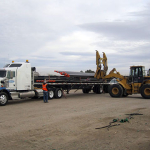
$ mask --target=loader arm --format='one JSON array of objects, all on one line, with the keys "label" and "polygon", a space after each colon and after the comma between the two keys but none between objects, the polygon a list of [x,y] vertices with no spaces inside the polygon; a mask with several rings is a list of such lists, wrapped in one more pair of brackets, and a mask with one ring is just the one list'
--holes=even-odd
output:
[{"label": "loader arm", "polygon": [[97,68],[96,72],[94,76],[95,78],[100,79],[104,77],[104,75],[105,77],[108,69],[107,61],[107,58],[104,52],[103,53],[103,58],[101,58],[99,53],[96,49],[96,62]]},{"label": "loader arm", "polygon": [[128,84],[128,78],[122,75],[118,72],[117,73],[116,68],[113,68],[109,73],[109,74],[103,77],[103,79],[116,78],[117,78],[118,83],[121,85],[122,85],[122,87],[126,90],[128,90],[128,94],[131,94],[131,86],[132,85]]},{"label": "loader arm", "polygon": [[125,79],[125,77],[120,74],[120,73],[116,71],[116,68],[113,68],[109,73],[109,74],[103,77],[105,79],[115,77],[113,78]]}]

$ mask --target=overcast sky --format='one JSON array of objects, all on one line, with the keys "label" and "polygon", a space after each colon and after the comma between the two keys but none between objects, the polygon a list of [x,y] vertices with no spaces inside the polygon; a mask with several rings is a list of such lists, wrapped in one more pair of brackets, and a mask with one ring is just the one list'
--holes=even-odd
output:
[{"label": "overcast sky", "polygon": [[36,67],[38,72],[43,75],[52,74],[56,70],[78,71],[90,69],[96,71],[95,50],[98,50],[102,57],[102,52],[105,52],[108,59],[108,63],[109,71],[115,67],[121,74],[128,75],[130,65],[144,65],[148,70],[150,67],[150,0],[82,0],[0,0],[0,59],[0,67],[2,67],[13,60],[17,62],[19,61],[24,62],[27,58],[32,66]]}]

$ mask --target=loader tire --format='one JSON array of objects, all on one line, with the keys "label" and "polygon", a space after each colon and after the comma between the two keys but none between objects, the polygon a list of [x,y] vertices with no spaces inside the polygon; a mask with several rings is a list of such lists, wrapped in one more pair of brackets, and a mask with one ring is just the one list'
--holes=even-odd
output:
[{"label": "loader tire", "polygon": [[141,91],[141,96],[146,99],[150,99],[150,84],[146,84],[142,86]]},{"label": "loader tire", "polygon": [[114,85],[110,85],[109,89],[109,93],[111,97],[122,97],[123,93],[123,89],[121,85],[117,84],[112,84]]}]

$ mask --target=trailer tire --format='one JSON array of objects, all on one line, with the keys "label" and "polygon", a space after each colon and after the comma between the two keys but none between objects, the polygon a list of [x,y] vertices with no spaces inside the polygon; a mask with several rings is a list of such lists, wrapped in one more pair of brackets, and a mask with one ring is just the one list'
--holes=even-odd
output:
[{"label": "trailer tire", "polygon": [[101,94],[102,92],[102,88],[99,84],[97,87],[96,85],[96,94]]},{"label": "trailer tire", "polygon": [[112,84],[114,85],[110,85],[109,88],[109,93],[111,97],[122,97],[123,93],[123,89],[121,85],[117,84]]},{"label": "trailer tire", "polygon": [[98,86],[94,86],[93,88],[93,92],[96,93],[96,87]]},{"label": "trailer tire", "polygon": [[82,89],[83,94],[84,93],[88,93],[86,91],[86,89]]},{"label": "trailer tire", "polygon": [[103,92],[105,93],[109,93],[108,90],[110,85],[103,85]]},{"label": "trailer tire", "polygon": [[150,99],[150,84],[146,84],[142,86],[141,91],[141,96],[146,99]]},{"label": "trailer tire", "polygon": [[55,98],[61,98],[63,94],[62,90],[60,88],[56,88],[58,89],[55,89],[55,94],[54,92]]},{"label": "trailer tire", "polygon": [[54,97],[54,90],[53,89],[49,89],[48,93],[49,95],[49,99],[53,99]]},{"label": "trailer tire", "polygon": [[90,89],[84,88],[83,87],[82,91],[85,95],[86,94],[90,92]]},{"label": "trailer tire", "polygon": [[0,106],[5,106],[8,102],[8,97],[7,93],[3,92],[1,92],[0,95]]}]

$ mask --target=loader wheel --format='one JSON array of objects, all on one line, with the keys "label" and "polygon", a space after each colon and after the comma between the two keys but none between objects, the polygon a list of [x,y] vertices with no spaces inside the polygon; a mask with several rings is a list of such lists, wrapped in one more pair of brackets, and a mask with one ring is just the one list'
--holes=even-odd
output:
[{"label": "loader wheel", "polygon": [[59,88],[58,87],[55,91],[55,98],[61,98],[63,94],[62,90]]},{"label": "loader wheel", "polygon": [[121,85],[117,84],[114,84],[110,86],[109,89],[109,93],[111,97],[122,97],[123,93],[123,87],[122,89]]},{"label": "loader wheel", "polygon": [[142,97],[146,99],[150,99],[150,84],[147,84],[143,85],[141,89],[141,93]]},{"label": "loader wheel", "polygon": [[8,96],[5,92],[1,92],[0,95],[0,106],[5,106],[7,104],[8,100]]}]

